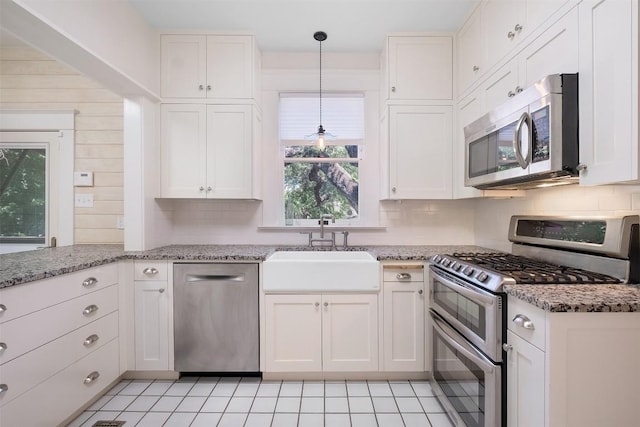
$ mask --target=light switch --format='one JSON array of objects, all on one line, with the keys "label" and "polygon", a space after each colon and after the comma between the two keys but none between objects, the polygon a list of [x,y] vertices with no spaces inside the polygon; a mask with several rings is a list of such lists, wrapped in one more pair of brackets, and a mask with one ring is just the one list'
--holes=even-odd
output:
[{"label": "light switch", "polygon": [[77,193],[75,196],[75,207],[88,208],[92,208],[94,205],[94,198],[93,194],[89,193]]}]

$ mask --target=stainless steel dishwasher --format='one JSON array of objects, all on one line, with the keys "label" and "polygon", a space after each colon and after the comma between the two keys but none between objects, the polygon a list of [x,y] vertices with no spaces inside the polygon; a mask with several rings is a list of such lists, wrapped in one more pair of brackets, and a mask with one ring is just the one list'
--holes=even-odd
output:
[{"label": "stainless steel dishwasher", "polygon": [[174,268],[174,342],[175,370],[179,372],[259,372],[259,365],[258,264],[226,263],[175,263]]}]

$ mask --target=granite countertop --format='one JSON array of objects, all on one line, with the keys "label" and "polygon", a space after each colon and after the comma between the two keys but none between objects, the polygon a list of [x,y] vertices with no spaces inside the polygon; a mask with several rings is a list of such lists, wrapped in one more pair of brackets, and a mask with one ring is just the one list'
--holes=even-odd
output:
[{"label": "granite countertop", "polygon": [[590,285],[579,284],[575,285],[507,285],[503,288],[507,294],[529,303],[546,311],[553,312],[640,312],[640,285],[633,284],[629,285],[622,284],[616,285]]},{"label": "granite countertop", "polygon": [[[323,248],[268,245],[172,245],[146,251],[124,251],[123,245],[75,245],[66,247],[50,248],[18,253],[0,255],[0,289],[29,282],[85,269],[125,259],[158,260],[231,261],[263,261],[273,252],[279,250],[328,250]],[[550,312],[640,312],[640,285],[510,285],[505,287],[505,292],[510,295]],[[373,246],[351,247],[347,250],[366,250],[381,261],[423,261],[437,253],[470,252],[494,252],[489,249],[476,246],[454,245],[428,245],[420,246],[398,245],[396,246]]]},{"label": "granite countertop", "polygon": [[[48,248],[24,252],[0,255],[0,289],[20,284],[81,270],[125,259],[158,260],[230,261],[263,261],[273,252],[279,250],[327,250],[326,248],[267,245],[172,245],[145,251],[124,251],[123,245],[75,245],[63,247]],[[351,247],[347,250],[366,250],[381,261],[396,260],[409,260],[424,261],[434,254],[460,251],[482,251],[487,249],[474,246],[456,246],[429,245],[425,246],[381,246]]]}]

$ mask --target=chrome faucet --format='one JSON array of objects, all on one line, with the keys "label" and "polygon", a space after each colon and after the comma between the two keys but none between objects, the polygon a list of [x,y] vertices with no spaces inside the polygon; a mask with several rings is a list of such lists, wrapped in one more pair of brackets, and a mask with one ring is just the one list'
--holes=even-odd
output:
[{"label": "chrome faucet", "polygon": [[331,220],[332,223],[335,223],[335,218],[330,214],[322,214],[319,221],[320,229],[320,238],[324,238],[324,225],[328,225],[328,220]]}]

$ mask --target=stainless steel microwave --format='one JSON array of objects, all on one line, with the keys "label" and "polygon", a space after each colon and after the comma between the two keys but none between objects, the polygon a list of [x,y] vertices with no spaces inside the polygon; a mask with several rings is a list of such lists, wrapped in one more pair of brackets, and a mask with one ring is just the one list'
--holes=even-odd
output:
[{"label": "stainless steel microwave", "polygon": [[577,182],[578,178],[579,147],[578,124],[578,74],[555,74],[548,76],[517,94],[500,106],[465,127],[465,185],[483,189],[513,189],[532,188]]}]

